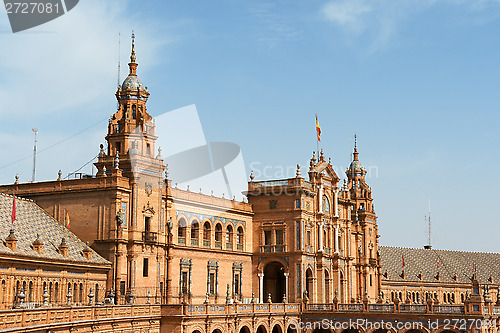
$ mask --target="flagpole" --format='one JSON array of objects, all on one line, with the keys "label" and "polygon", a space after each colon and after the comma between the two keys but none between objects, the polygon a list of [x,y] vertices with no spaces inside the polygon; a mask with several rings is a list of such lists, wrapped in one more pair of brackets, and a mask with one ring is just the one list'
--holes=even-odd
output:
[{"label": "flagpole", "polygon": [[320,152],[319,149],[319,142],[318,125],[318,119],[317,114],[315,114],[316,124],[315,123],[316,129],[316,133],[317,149],[317,157],[319,161]]}]

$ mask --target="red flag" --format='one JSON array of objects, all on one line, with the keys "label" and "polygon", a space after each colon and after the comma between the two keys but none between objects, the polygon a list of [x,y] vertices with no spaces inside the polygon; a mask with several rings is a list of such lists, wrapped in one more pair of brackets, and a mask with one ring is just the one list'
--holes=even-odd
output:
[{"label": "red flag", "polygon": [[439,270],[440,261],[439,260],[439,256],[437,259],[437,267]]},{"label": "red flag", "polygon": [[15,194],[13,198],[12,214],[11,219],[13,224],[16,219],[16,199]]},{"label": "red flag", "polygon": [[404,256],[402,256],[402,267],[404,268],[405,267],[405,263]]},{"label": "red flag", "polygon": [[317,114],[316,117],[316,123],[317,139],[320,143],[321,142],[321,138],[320,137],[321,133],[321,129],[318,121]]}]

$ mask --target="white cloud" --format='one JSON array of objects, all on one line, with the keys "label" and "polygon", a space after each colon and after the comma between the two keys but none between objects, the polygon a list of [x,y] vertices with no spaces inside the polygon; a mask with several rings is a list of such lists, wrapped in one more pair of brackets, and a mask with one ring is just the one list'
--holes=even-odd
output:
[{"label": "white cloud", "polygon": [[[44,25],[16,34],[11,33],[7,16],[0,14],[0,23],[2,56],[0,62],[0,120],[3,125],[0,135],[2,162],[0,166],[2,182],[11,182],[17,172],[23,182],[31,177],[33,140],[32,127],[39,128],[39,155],[37,159],[37,179],[52,179],[57,176],[57,170],[62,169],[64,175],[77,168],[97,154],[107,126],[106,118],[115,112],[116,102],[113,97],[117,86],[118,35],[121,31],[121,80],[125,79],[128,69],[131,30],[135,30],[139,77],[164,59],[160,49],[172,39],[165,31],[165,22],[154,19],[138,17],[138,13],[130,16],[129,6],[135,6],[134,2],[118,0],[101,1],[88,0],[82,1],[70,12]],[[72,137],[77,133],[89,127],[81,136]],[[84,171],[91,172],[89,165]]]},{"label": "white cloud", "polygon": [[[2,59],[0,69],[3,77],[0,81],[0,98],[4,101],[0,106],[0,120],[11,120],[13,115],[9,110],[16,110],[15,117],[40,117],[54,115],[60,110],[82,105],[109,95],[116,89],[118,53],[118,33],[122,31],[122,73],[126,70],[130,48],[130,36],[132,28],[136,30],[138,61],[142,69],[142,64],[152,65],[155,52],[165,41],[152,22],[145,23],[142,19],[139,27],[137,22],[124,11],[127,3],[116,1],[82,1],[72,10],[63,16],[48,23],[21,33],[2,35]],[[2,30],[9,30],[7,18],[2,21]]]},{"label": "white cloud", "polygon": [[322,11],[325,17],[330,21],[340,26],[341,27],[349,29],[359,34],[364,28],[364,17],[373,10],[366,1],[360,0],[341,0],[339,1],[331,1],[324,6]]},{"label": "white cloud", "polygon": [[500,15],[492,14],[492,8],[498,9],[500,0],[403,0],[399,1],[389,0],[330,0],[321,9],[321,13],[324,18],[347,33],[359,37],[367,35],[369,38],[368,47],[371,52],[384,47],[394,36],[398,32],[398,28],[406,21],[410,18],[424,11],[439,6],[456,7],[460,8],[466,19],[459,21],[463,23],[480,24],[492,19],[498,19]]}]

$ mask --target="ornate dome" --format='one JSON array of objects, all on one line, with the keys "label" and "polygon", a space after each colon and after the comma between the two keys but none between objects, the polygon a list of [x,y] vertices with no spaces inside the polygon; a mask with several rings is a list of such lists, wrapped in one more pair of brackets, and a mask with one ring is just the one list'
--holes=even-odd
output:
[{"label": "ornate dome", "polygon": [[362,173],[363,171],[363,167],[360,161],[358,160],[353,160],[350,165],[349,168],[349,172],[352,173]]},{"label": "ornate dome", "polygon": [[129,75],[123,82],[122,86],[122,90],[132,90],[130,91],[144,90],[144,88],[141,81],[140,80],[137,75]]}]

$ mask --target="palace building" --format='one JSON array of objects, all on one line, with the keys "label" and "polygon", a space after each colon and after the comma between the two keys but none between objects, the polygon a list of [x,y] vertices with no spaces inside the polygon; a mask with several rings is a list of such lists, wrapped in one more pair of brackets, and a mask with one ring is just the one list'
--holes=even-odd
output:
[{"label": "palace building", "polygon": [[[65,303],[87,305],[89,293],[97,303],[136,304],[161,304],[161,331],[190,333],[255,332],[313,332],[292,327],[292,321],[319,318],[384,318],[393,322],[447,317],[498,318],[500,311],[500,254],[476,253],[427,249],[410,249],[380,246],[372,189],[366,181],[356,142],[352,160],[342,182],[322,150],[310,158],[307,175],[303,175],[299,164],[294,178],[259,181],[251,173],[246,194],[248,203],[199,193],[174,187],[160,150],[156,155],[155,121],[147,110],[148,91],[138,77],[135,48],[132,40],[129,74],[117,91],[118,109],[110,116],[105,147],[101,145],[94,176],[63,180],[60,172],[57,180],[29,183],[16,183],[0,186],[1,217],[0,234],[0,297],[3,308],[19,307],[21,296],[23,303],[59,305]],[[14,195],[17,199],[18,218],[12,226],[9,220]],[[65,228],[65,211],[71,212],[71,227]],[[446,332],[441,326],[438,330],[406,330],[406,332]],[[159,322],[155,322],[153,332],[157,332]]]}]

